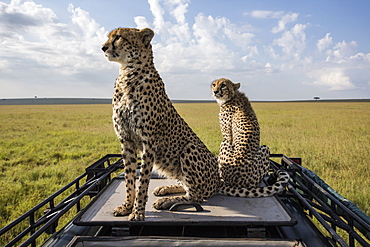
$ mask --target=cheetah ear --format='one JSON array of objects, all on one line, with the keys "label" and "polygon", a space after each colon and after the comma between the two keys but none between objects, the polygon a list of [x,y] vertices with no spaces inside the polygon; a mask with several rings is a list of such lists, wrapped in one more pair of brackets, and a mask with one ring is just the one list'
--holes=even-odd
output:
[{"label": "cheetah ear", "polygon": [[239,83],[235,83],[234,85],[234,89],[235,91],[239,89],[241,84]]},{"label": "cheetah ear", "polygon": [[142,37],[142,42],[146,45],[148,45],[153,37],[154,37],[154,32],[149,28],[145,28],[139,31],[142,33],[143,39]]}]

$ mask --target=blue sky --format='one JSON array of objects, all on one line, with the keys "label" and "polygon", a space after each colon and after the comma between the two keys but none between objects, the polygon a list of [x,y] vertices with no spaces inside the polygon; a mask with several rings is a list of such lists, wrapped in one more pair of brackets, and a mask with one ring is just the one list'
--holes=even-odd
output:
[{"label": "blue sky", "polygon": [[242,84],[241,90],[252,100],[279,100],[312,99],[315,95],[324,99],[343,98],[370,98],[370,0],[335,1],[259,0],[200,0],[196,1],[178,0],[104,0],[56,1],[38,0],[28,1],[0,1],[0,98],[47,97],[82,97],[109,98],[112,94],[114,81],[118,73],[118,64],[106,61],[100,48],[109,31],[117,27],[152,28],[156,34],[152,42],[156,67],[165,82],[168,95],[173,99],[211,99],[210,81],[223,77]]}]

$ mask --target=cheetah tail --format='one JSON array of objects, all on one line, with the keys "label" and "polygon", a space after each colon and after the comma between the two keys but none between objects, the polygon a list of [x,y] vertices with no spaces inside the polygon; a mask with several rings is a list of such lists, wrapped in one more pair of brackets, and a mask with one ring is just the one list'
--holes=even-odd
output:
[{"label": "cheetah tail", "polygon": [[229,196],[244,197],[252,198],[261,197],[271,196],[277,193],[284,191],[290,177],[288,173],[287,172],[282,170],[278,170],[272,175],[276,176],[277,180],[275,183],[269,186],[254,188],[239,188],[230,186],[224,183],[221,183],[218,192],[220,194]]}]

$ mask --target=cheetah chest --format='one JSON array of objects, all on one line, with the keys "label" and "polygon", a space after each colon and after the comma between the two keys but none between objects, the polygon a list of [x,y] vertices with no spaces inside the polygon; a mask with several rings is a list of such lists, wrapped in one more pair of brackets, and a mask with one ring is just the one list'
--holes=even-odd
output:
[{"label": "cheetah chest", "polygon": [[143,138],[143,131],[144,127],[143,115],[140,111],[138,102],[134,100],[130,100],[122,98],[121,97],[120,101],[114,103],[113,106],[113,117],[112,115],[113,120],[114,128],[118,136],[122,136],[124,140],[130,140],[139,143]]}]

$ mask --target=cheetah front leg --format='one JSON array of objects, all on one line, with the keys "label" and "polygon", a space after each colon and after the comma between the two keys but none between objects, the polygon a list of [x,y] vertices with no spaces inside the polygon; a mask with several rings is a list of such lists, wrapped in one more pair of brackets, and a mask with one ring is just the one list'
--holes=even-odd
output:
[{"label": "cheetah front leg", "polygon": [[229,139],[231,138],[226,138],[221,142],[220,149],[220,150],[218,158],[219,170],[223,165],[228,164],[230,164],[232,160],[229,154],[234,152],[234,146],[233,146],[231,141]]},{"label": "cheetah front leg", "polygon": [[124,203],[120,206],[116,207],[113,211],[113,216],[122,216],[130,214],[132,210],[135,198],[135,184],[136,176],[137,158],[136,149],[134,143],[130,141],[122,142],[122,158],[124,166],[124,172],[126,188],[126,197]]},{"label": "cheetah front leg", "polygon": [[146,203],[148,199],[148,190],[150,179],[151,174],[154,162],[154,152],[147,150],[145,147],[142,156],[142,161],[141,165],[140,172],[134,205],[131,213],[128,218],[129,221],[143,221],[145,217],[145,209]]}]

